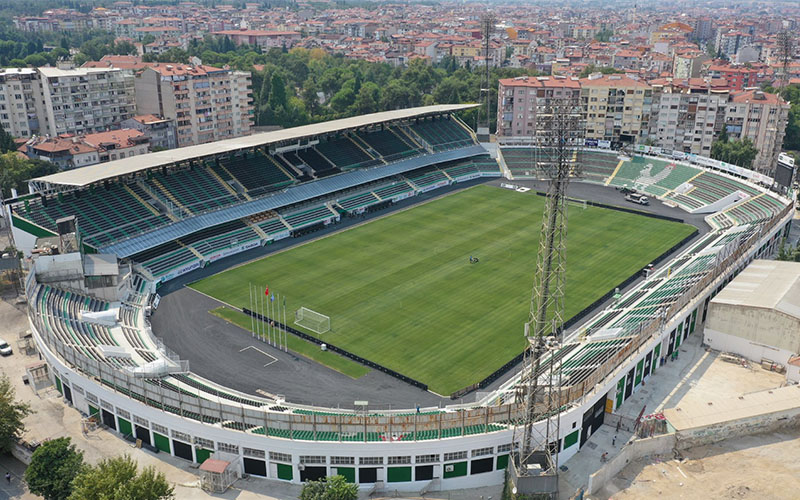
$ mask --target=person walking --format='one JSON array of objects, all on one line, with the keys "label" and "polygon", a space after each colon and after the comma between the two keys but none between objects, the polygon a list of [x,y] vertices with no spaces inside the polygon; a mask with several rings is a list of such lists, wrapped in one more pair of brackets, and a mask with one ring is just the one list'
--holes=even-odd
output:
[{"label": "person walking", "polygon": [[617,436],[615,435],[612,440],[612,446],[616,447],[615,446]]},{"label": "person walking", "polygon": [[11,476],[10,472],[6,472],[5,476],[6,482],[10,484],[11,482]]}]

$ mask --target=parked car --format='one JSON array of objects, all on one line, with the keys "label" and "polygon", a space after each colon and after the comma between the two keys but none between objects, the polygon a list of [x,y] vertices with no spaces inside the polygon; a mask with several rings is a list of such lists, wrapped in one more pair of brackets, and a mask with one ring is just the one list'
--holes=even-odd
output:
[{"label": "parked car", "polygon": [[11,346],[5,341],[1,339],[0,340],[0,355],[4,356],[8,356],[12,354],[13,352]]}]

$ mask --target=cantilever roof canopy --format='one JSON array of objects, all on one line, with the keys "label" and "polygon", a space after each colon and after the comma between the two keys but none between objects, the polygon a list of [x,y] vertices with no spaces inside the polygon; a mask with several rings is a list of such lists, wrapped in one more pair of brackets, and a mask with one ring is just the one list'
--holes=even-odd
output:
[{"label": "cantilever roof canopy", "polygon": [[439,105],[419,107],[375,113],[251,135],[204,144],[147,154],[84,167],[32,179],[32,182],[55,184],[66,186],[83,187],[99,182],[149,169],[202,157],[268,145],[274,143],[289,141],[392,121],[413,118],[426,115],[452,112],[477,107],[479,104],[461,104],[459,105]]}]

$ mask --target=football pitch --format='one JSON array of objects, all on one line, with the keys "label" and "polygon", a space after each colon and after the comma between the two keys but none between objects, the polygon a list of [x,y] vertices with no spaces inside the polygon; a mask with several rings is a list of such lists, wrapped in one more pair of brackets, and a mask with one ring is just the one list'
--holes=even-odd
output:
[{"label": "football pitch", "polygon": [[[295,310],[303,306],[331,317],[331,330],[319,338],[427,384],[431,390],[444,396],[481,380],[521,352],[524,347],[523,325],[528,315],[544,200],[542,196],[480,185],[287,250],[193,283],[191,287],[236,307],[249,307],[248,282],[287,298],[287,321],[292,324]],[[569,209],[566,285],[566,318],[576,314],[695,230],[692,226],[598,207],[573,207]],[[470,264],[470,256],[479,258],[479,263]]]}]

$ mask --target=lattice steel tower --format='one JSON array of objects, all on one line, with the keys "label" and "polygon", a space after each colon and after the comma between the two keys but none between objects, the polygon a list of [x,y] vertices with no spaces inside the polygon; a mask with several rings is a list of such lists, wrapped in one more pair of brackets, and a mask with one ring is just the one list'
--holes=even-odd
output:
[{"label": "lattice steel tower", "polygon": [[[564,296],[566,261],[567,214],[568,205],[567,190],[570,178],[580,174],[581,151],[583,144],[583,112],[579,89],[563,89],[563,96],[545,97],[541,105],[537,102],[537,119],[536,134],[533,138],[534,152],[534,171],[548,182],[529,317],[524,329],[529,345],[525,353],[518,394],[524,402],[523,430],[519,453],[515,455],[515,469],[513,477],[517,486],[539,484],[533,491],[518,491],[524,493],[557,494],[558,448],[560,416],[564,399],[561,392],[561,370],[557,354],[562,341],[564,318]],[[541,480],[519,482],[517,478],[534,475]]]},{"label": "lattice steel tower", "polygon": [[491,77],[490,66],[491,58],[490,54],[491,44],[491,37],[495,29],[496,19],[495,15],[491,12],[487,12],[482,16],[481,23],[481,29],[483,41],[484,63],[484,73],[481,80],[481,87],[480,91],[481,95],[484,99],[485,111],[485,120],[478,120],[476,133],[481,142],[489,142],[489,131],[492,118],[491,113]]}]

